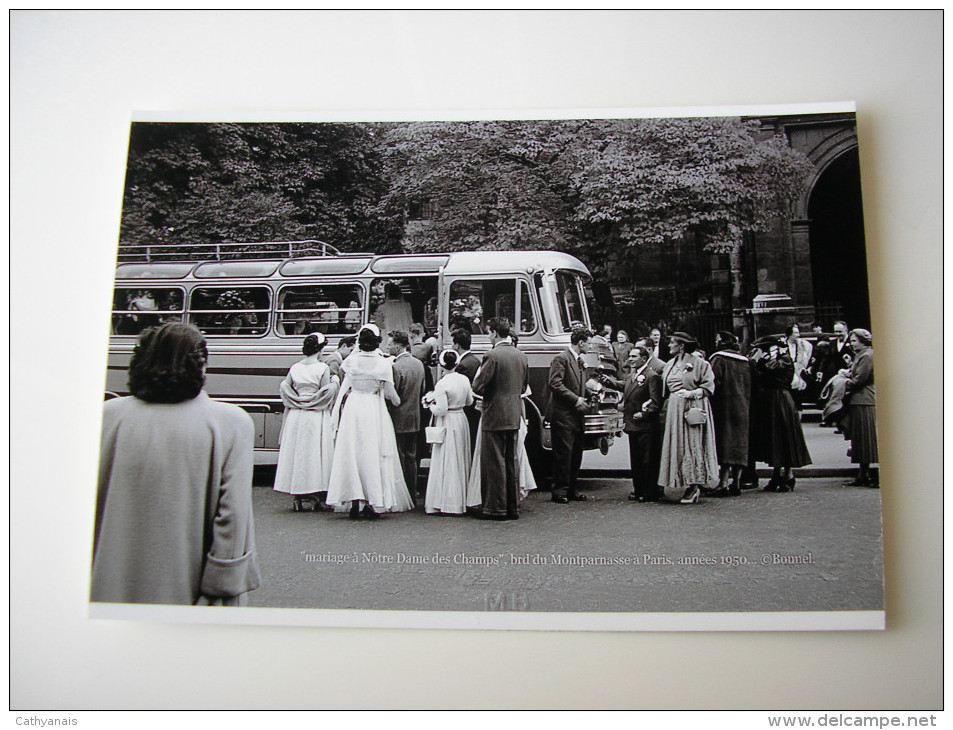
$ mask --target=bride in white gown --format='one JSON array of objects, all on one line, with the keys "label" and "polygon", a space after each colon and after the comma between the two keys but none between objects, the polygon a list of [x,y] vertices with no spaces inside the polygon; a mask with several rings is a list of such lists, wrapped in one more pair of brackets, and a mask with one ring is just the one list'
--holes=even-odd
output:
[{"label": "bride in white gown", "polygon": [[401,402],[393,384],[393,369],[391,363],[378,350],[381,340],[378,328],[370,323],[358,332],[358,348],[345,359],[340,368],[344,376],[331,419],[337,426],[327,503],[340,512],[350,504],[350,518],[376,519],[383,512],[397,512],[411,510],[414,506],[403,477],[391,418],[387,410],[385,398],[397,406]]},{"label": "bride in white gown", "polygon": [[433,391],[424,396],[423,403],[434,416],[434,426],[445,429],[444,442],[433,444],[425,501],[426,513],[464,514],[466,510],[467,483],[471,464],[469,423],[462,409],[472,404],[474,399],[469,380],[463,374],[452,371],[457,363],[457,353],[452,350],[443,350],[440,355],[440,364],[447,372],[436,384]]}]

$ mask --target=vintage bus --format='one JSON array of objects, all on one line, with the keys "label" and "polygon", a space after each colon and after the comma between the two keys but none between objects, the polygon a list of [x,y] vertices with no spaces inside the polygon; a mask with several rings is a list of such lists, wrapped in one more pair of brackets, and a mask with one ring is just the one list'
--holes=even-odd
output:
[{"label": "vintage bus", "polygon": [[[191,322],[206,335],[209,352],[206,389],[210,396],[239,405],[251,414],[256,426],[256,464],[275,463],[283,409],[277,386],[300,356],[303,338],[310,332],[323,332],[328,338],[327,353],[368,321],[379,325],[382,333],[420,323],[437,337],[439,347],[450,347],[452,329],[465,326],[472,334],[472,351],[479,356],[490,348],[486,322],[497,315],[509,318],[530,366],[529,433],[526,446],[538,474],[545,470],[548,429],[544,421],[547,373],[553,356],[569,345],[570,331],[576,325],[591,326],[587,304],[587,288],[592,280],[585,266],[571,255],[553,251],[490,251],[395,255],[340,253],[325,243],[303,249],[295,242],[223,250],[224,244],[174,249],[122,245],[116,271],[106,397],[128,394],[126,369],[138,334],[147,327],[170,321]],[[586,448],[600,448],[604,454],[623,426],[616,392],[607,389],[593,395],[595,413],[586,416]],[[587,368],[615,373],[616,365],[610,345],[598,340],[586,360]]]}]

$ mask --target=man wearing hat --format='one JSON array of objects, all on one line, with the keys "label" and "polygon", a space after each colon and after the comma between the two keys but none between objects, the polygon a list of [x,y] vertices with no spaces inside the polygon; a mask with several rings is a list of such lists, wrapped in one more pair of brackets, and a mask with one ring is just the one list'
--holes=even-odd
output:
[{"label": "man wearing hat", "polygon": [[719,486],[712,492],[712,496],[735,496],[740,494],[739,473],[748,463],[749,423],[751,402],[752,367],[747,357],[741,355],[739,340],[732,332],[723,331],[716,334],[716,352],[711,356],[710,361],[715,381],[715,389],[710,401],[715,431],[715,439],[719,465]]},{"label": "man wearing hat", "polygon": [[546,416],[551,425],[554,481],[551,500],[564,505],[572,501],[585,501],[587,496],[576,492],[576,479],[581,465],[584,433],[584,414],[590,411],[585,388],[586,378],[583,356],[588,350],[591,332],[584,328],[577,328],[571,333],[570,347],[555,356],[550,366],[548,381],[550,397]]}]

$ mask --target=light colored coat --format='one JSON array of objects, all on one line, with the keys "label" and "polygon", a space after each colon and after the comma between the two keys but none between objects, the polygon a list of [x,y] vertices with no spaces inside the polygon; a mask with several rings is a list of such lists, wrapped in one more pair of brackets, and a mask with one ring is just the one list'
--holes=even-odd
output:
[{"label": "light colored coat", "polygon": [[106,401],[104,408],[91,592],[91,601],[167,604],[195,604],[200,597],[221,598],[228,602],[258,587],[260,580],[255,550],[251,492],[252,484],[254,427],[249,415],[236,406],[214,401],[203,391],[196,398],[177,404],[148,403],[132,396]]}]

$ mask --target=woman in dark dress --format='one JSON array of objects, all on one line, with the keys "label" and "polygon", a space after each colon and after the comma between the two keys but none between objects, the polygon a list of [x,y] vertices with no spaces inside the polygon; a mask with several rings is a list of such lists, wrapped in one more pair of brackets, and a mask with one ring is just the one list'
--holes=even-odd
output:
[{"label": "woman in dark dress", "polygon": [[811,464],[811,458],[805,442],[797,409],[790,388],[794,372],[794,364],[788,352],[785,339],[766,338],[756,343],[750,359],[755,362],[755,373],[758,380],[760,403],[756,411],[759,424],[754,446],[755,460],[765,462],[773,467],[773,475],[763,491],[774,492],[794,491],[795,482],[791,469]]},{"label": "woman in dark dress", "polygon": [[878,462],[878,451],[876,425],[875,391],[873,369],[872,335],[869,331],[862,329],[851,330],[848,342],[855,356],[847,375],[846,391],[848,403],[848,416],[841,423],[842,428],[851,440],[851,462],[859,464],[859,476],[846,484],[853,486],[879,487],[877,483],[871,475],[870,464]]}]

